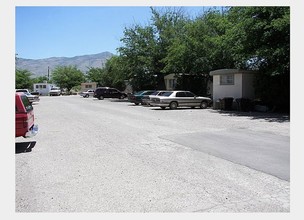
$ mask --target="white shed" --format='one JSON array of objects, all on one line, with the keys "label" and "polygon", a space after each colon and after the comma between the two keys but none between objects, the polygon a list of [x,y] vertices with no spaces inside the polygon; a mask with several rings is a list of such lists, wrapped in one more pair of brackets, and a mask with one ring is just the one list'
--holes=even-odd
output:
[{"label": "white shed", "polygon": [[222,98],[227,97],[231,97],[235,99],[239,98],[243,98],[254,99],[254,89],[253,84],[255,71],[242,70],[238,69],[218,69],[220,70],[211,71],[210,74],[213,78],[213,101],[214,107],[217,101]]},{"label": "white shed", "polygon": [[50,83],[45,82],[43,83],[35,83],[33,86],[33,91],[35,92],[39,92],[40,95],[49,95],[49,90],[50,92],[51,88],[55,86],[54,84],[50,84]]}]

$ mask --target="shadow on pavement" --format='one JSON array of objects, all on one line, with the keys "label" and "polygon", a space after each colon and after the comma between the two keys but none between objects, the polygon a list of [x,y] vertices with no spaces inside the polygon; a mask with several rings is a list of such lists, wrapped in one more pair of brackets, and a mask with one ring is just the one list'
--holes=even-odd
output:
[{"label": "shadow on pavement", "polygon": [[277,113],[273,113],[269,112],[270,113],[258,112],[249,112],[233,111],[215,110],[214,110],[210,112],[215,113],[224,114],[228,116],[234,116],[245,117],[249,117],[253,120],[258,119],[263,119],[269,122],[279,122],[281,123],[290,121],[290,115],[286,114]]},{"label": "shadow on pavement", "polygon": [[36,141],[31,141],[29,142],[21,142],[15,143],[15,154],[24,153],[31,152],[35,145],[36,145]]}]

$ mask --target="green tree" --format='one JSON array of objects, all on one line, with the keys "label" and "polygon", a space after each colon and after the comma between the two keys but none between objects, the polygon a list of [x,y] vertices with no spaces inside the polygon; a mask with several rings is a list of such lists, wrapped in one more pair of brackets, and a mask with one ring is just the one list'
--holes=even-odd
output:
[{"label": "green tree", "polygon": [[116,88],[120,90],[124,90],[125,88],[125,83],[124,81],[129,78],[128,77],[125,72],[125,64],[123,61],[122,57],[117,56],[113,56],[108,60],[107,61],[104,68],[90,68],[88,72],[86,74],[86,78],[88,81],[97,82],[98,86],[105,86],[112,87]]},{"label": "green tree", "polygon": [[238,62],[240,67],[244,68],[253,69],[258,71],[255,87],[257,96],[267,103],[272,105],[282,110],[289,111],[290,101],[290,7],[232,7],[229,12],[229,20],[235,24],[231,31],[231,32],[235,33],[230,39],[236,43],[233,49],[233,55]]},{"label": "green tree", "polygon": [[180,39],[181,37],[185,35],[185,26],[191,21],[186,17],[182,8],[176,7],[178,8],[163,8],[159,9],[151,8],[152,14],[152,18],[151,18],[154,31],[154,36],[156,43],[154,49],[154,55],[153,62],[155,71],[154,72],[157,77],[157,81],[160,88],[165,88],[164,81],[164,76],[173,72],[167,69],[166,68],[166,58],[176,39]]},{"label": "green tree", "polygon": [[136,25],[133,27],[124,29],[124,36],[121,40],[125,45],[117,49],[121,55],[121,61],[125,64],[124,68],[123,68],[134,90],[149,89],[154,89],[156,84],[153,69],[153,49],[155,44],[154,39],[153,30],[151,26],[145,27],[141,27],[140,25]]},{"label": "green tree", "polygon": [[25,69],[16,69],[15,74],[16,75],[15,80],[15,88],[18,89],[27,89],[32,90],[33,82],[32,77],[31,79],[32,74],[31,72]]},{"label": "green tree", "polygon": [[33,83],[42,83],[46,81],[49,83],[51,83],[50,80],[49,81],[47,76],[39,76],[34,78],[33,79]]},{"label": "green tree", "polygon": [[109,82],[111,86],[116,88],[120,90],[124,90],[126,85],[125,84],[125,80],[129,79],[128,78],[126,73],[125,72],[125,67],[126,63],[124,59],[122,57],[118,56],[112,56],[108,61],[105,66],[105,72],[104,77],[105,77],[111,81]]},{"label": "green tree", "polygon": [[164,78],[164,74],[166,74],[163,70],[165,65],[163,61],[167,53],[168,48],[174,38],[181,33],[181,28],[184,23],[184,18],[182,10],[165,8],[165,11],[158,10],[151,8],[152,15],[151,24],[145,26],[135,25],[130,28],[126,28],[124,32],[124,36],[121,40],[124,46],[117,48],[125,64],[124,68],[132,86],[135,90],[148,89],[165,89]]},{"label": "green tree", "polygon": [[64,88],[68,90],[69,91],[75,86],[76,86],[84,82],[85,78],[83,73],[74,66],[57,66],[52,72],[52,81],[58,86],[63,89]]},{"label": "green tree", "polygon": [[85,76],[86,80],[92,82],[96,82],[98,86],[102,86],[106,84],[105,83],[103,80],[104,68],[96,68],[92,67],[86,72]]},{"label": "green tree", "polygon": [[178,35],[173,41],[168,50],[167,55],[164,60],[165,64],[164,71],[167,72],[176,73],[178,79],[177,88],[190,90],[198,94],[207,95],[208,82],[210,78],[209,74],[210,70],[222,68],[229,68],[233,67],[233,60],[229,54],[229,50],[225,43],[225,36],[226,32],[230,27],[226,17],[226,13],[221,13],[215,10],[210,10],[194,20],[189,21],[184,25],[182,30],[183,34]]}]

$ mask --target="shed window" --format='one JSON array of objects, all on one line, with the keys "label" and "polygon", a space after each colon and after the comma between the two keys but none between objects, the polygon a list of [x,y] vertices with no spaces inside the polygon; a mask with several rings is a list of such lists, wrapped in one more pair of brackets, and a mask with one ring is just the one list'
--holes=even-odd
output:
[{"label": "shed window", "polygon": [[234,74],[230,74],[232,75],[221,75],[220,78],[220,85],[234,85]]},{"label": "shed window", "polygon": [[170,89],[174,89],[176,86],[176,79],[169,79],[169,87]]}]

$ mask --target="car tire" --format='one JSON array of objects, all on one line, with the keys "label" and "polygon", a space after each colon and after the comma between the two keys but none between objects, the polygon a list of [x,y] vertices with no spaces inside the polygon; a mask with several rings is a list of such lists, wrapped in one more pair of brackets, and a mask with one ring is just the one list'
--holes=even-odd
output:
[{"label": "car tire", "polygon": [[98,98],[99,100],[103,100],[105,98],[103,96],[99,96]]},{"label": "car tire", "polygon": [[208,105],[208,104],[206,101],[202,101],[200,105],[201,110],[202,109],[206,109]]},{"label": "car tire", "polygon": [[89,94],[87,94],[83,97],[88,98],[89,98]]},{"label": "car tire", "polygon": [[120,99],[124,99],[125,97],[126,96],[122,95],[118,98]]},{"label": "car tire", "polygon": [[172,110],[177,108],[178,107],[178,103],[173,101],[174,102],[171,102],[169,107],[171,108],[169,109],[173,109]]}]

